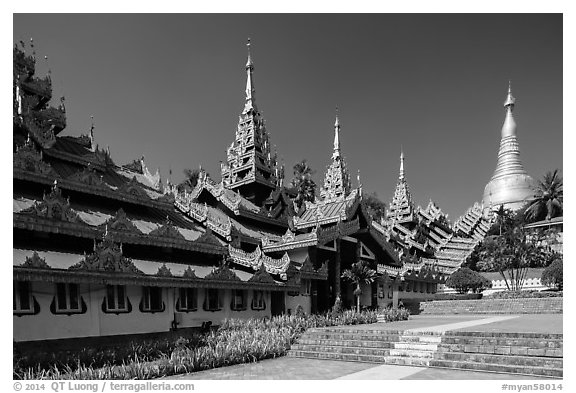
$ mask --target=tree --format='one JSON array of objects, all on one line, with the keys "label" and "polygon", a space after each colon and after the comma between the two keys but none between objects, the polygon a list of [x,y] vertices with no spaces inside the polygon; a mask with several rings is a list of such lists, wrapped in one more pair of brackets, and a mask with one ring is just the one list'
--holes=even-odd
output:
[{"label": "tree", "polygon": [[360,261],[352,265],[351,269],[347,269],[342,273],[341,277],[351,282],[356,285],[354,292],[355,297],[356,295],[357,307],[357,312],[360,312],[360,295],[362,294],[361,285],[362,283],[369,284],[373,283],[376,279],[377,275],[376,271],[368,267],[364,261]]},{"label": "tree", "polygon": [[486,237],[479,250],[481,260],[477,264],[478,269],[482,271],[496,271],[500,273],[504,280],[509,290],[521,290],[528,268],[532,267],[543,266],[546,262],[548,255],[545,249],[539,247],[533,238],[527,237],[522,226],[517,226],[506,231],[500,236],[490,236]]},{"label": "tree", "polygon": [[513,212],[509,209],[505,209],[503,204],[498,209],[494,211],[496,218],[495,222],[491,231],[488,232],[492,235],[496,227],[498,230],[498,235],[502,235],[503,230],[505,231],[512,227],[514,222],[513,217]]},{"label": "tree", "polygon": [[450,276],[446,281],[446,286],[456,289],[457,293],[464,294],[470,290],[474,293],[482,292],[485,289],[491,287],[491,282],[486,278],[480,274],[466,267],[462,267],[452,274]]},{"label": "tree", "polygon": [[559,216],[563,214],[563,181],[557,169],[552,172],[548,172],[544,175],[543,179],[539,181],[535,189],[535,196],[528,204],[526,211],[526,216],[530,221],[549,220],[554,217]]},{"label": "tree", "polygon": [[295,201],[298,208],[299,208],[303,205],[305,201],[313,202],[315,201],[316,187],[317,189],[316,183],[311,179],[314,172],[308,164],[306,159],[301,160],[303,161],[296,163],[293,168],[294,172],[294,176],[291,182],[291,184],[296,190],[297,195]]},{"label": "tree", "polygon": [[542,283],[548,286],[553,286],[559,290],[563,290],[563,258],[559,257],[552,262],[543,272],[541,278]]},{"label": "tree", "polygon": [[183,190],[190,191],[195,188],[196,184],[197,185],[200,173],[200,169],[192,169],[188,168],[183,170],[185,177],[185,179],[179,184],[178,185],[178,190]]},{"label": "tree", "polygon": [[386,204],[380,200],[375,192],[366,195],[363,198],[366,207],[369,214],[373,221],[379,222],[386,217]]}]

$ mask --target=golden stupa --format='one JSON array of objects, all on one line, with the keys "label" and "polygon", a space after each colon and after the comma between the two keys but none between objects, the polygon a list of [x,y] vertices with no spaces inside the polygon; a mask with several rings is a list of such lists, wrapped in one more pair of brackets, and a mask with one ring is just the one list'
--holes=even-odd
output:
[{"label": "golden stupa", "polygon": [[512,95],[510,84],[509,86],[508,95],[504,105],[506,111],[506,115],[501,133],[501,139],[496,169],[491,179],[485,187],[483,199],[484,207],[496,210],[502,205],[507,209],[515,211],[522,207],[534,194],[533,186],[534,182],[532,178],[528,175],[521,163],[519,145],[516,133],[516,124],[513,114],[515,99]]}]

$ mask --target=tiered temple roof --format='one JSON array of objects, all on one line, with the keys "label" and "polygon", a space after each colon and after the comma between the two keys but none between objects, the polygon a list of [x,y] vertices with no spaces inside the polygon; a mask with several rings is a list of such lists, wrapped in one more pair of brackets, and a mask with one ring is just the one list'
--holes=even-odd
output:
[{"label": "tiered temple roof", "polygon": [[[198,287],[244,287],[277,290],[294,290],[299,285],[277,278],[282,265],[274,259],[263,258],[265,265],[275,267],[275,279],[267,271],[228,267],[221,260],[230,256],[229,243],[225,237],[243,231],[251,235],[267,236],[240,223],[234,226],[227,215],[216,209],[211,209],[223,214],[208,218],[204,204],[195,210],[204,217],[205,224],[179,211],[173,188],[162,186],[159,174],[151,174],[142,158],[121,167],[114,163],[108,150],[100,149],[95,143],[93,126],[87,134],[76,137],[59,135],[66,125],[63,99],[58,109],[50,106],[52,91],[50,78],[35,77],[35,59],[16,46],[14,52],[14,128],[13,173],[14,279],[69,282],[97,282],[115,285],[130,284],[169,286],[189,286],[192,279]],[[288,223],[268,217],[268,213],[235,192],[205,181],[201,184],[223,207],[240,216],[252,216],[279,228],[277,232],[284,232]],[[202,261],[198,266],[189,264],[193,260]]]},{"label": "tiered temple roof", "polygon": [[414,206],[408,184],[405,178],[404,169],[404,154],[402,150],[400,158],[400,168],[399,177],[392,201],[389,206],[389,209],[387,215],[387,220],[394,222],[403,222],[412,221],[414,218]]},{"label": "tiered temple roof", "polygon": [[255,91],[253,79],[254,66],[250,55],[250,41],[248,41],[248,59],[246,65],[247,78],[246,87],[246,95],[244,107],[239,119],[234,141],[227,150],[227,162],[221,164],[221,176],[225,187],[234,190],[242,190],[244,195],[259,205],[279,184],[283,175],[283,169],[278,166],[276,153],[272,154],[271,146],[263,117],[256,106]]}]

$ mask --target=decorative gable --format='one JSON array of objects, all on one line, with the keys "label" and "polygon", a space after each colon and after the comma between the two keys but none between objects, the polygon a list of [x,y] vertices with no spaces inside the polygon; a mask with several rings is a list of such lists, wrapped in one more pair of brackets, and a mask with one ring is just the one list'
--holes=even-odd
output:
[{"label": "decorative gable", "polygon": [[131,180],[123,184],[119,189],[120,192],[131,195],[137,198],[142,199],[148,199],[148,196],[138,181],[137,180],[135,175]]},{"label": "decorative gable", "polygon": [[142,232],[128,219],[126,214],[122,208],[120,208],[113,217],[106,221],[105,225],[112,230],[117,231],[123,232],[127,232],[141,234]]},{"label": "decorative gable", "polygon": [[172,238],[176,239],[185,240],[185,238],[171,222],[167,215],[165,223],[161,226],[155,229],[149,233],[150,236],[154,236]]},{"label": "decorative gable", "polygon": [[88,166],[83,168],[83,170],[75,173],[67,178],[69,180],[82,183],[87,185],[94,186],[107,186],[102,179],[102,175],[98,176],[95,171],[91,167],[89,163]]},{"label": "decorative gable", "polygon": [[42,152],[36,151],[33,144],[29,138],[26,143],[21,147],[17,147],[15,153],[13,153],[13,167],[27,171],[37,173],[44,175],[56,175],[56,174],[50,165],[42,160]]},{"label": "decorative gable", "polygon": [[106,233],[102,242],[96,246],[93,253],[87,256],[81,261],[69,268],[71,270],[81,270],[98,271],[117,272],[139,274],[145,274],[137,268],[136,268],[131,259],[124,257],[121,244],[119,245],[112,240],[110,234]]},{"label": "decorative gable", "polygon": [[60,190],[57,185],[57,181],[54,181],[54,185],[50,194],[43,196],[43,201],[39,203],[37,202],[30,208],[23,211],[23,213],[36,215],[45,218],[69,222],[82,222],[75,211],[70,206],[69,199],[65,199],[62,195]]},{"label": "decorative gable", "polygon": [[51,267],[46,263],[45,258],[41,258],[35,250],[33,254],[31,257],[26,257],[25,262],[19,266],[29,268],[33,268],[50,269]]},{"label": "decorative gable", "polygon": [[271,275],[267,272],[266,267],[262,264],[256,273],[248,280],[249,282],[265,284],[275,284],[275,282]]},{"label": "decorative gable", "polygon": [[156,274],[157,276],[164,277],[173,277],[173,275],[171,271],[166,265],[165,262],[158,270]]}]

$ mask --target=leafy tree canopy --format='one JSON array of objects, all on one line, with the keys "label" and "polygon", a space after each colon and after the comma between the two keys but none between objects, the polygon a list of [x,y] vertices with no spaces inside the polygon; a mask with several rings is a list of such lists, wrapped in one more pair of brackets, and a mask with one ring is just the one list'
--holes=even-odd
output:
[{"label": "leafy tree canopy", "polygon": [[529,222],[533,222],[546,219],[546,220],[563,215],[563,181],[558,169],[551,172],[547,172],[541,180],[539,181],[534,190],[535,194],[534,198],[527,204],[525,212],[526,217]]},{"label": "leafy tree canopy", "polygon": [[378,197],[376,192],[371,193],[363,195],[363,200],[366,206],[368,213],[374,221],[379,222],[386,217],[386,207],[387,209],[386,203],[382,202]]},{"label": "leafy tree canopy", "polygon": [[553,286],[560,290],[564,289],[563,288],[563,257],[558,257],[544,270],[541,277],[542,283],[548,286]]},{"label": "leafy tree canopy", "polygon": [[478,293],[491,286],[491,282],[486,278],[480,274],[466,267],[463,267],[450,275],[446,282],[446,286],[456,289],[458,293],[465,294],[470,290],[474,293]]},{"label": "leafy tree canopy", "polygon": [[299,208],[303,205],[305,201],[314,202],[315,200],[317,184],[312,180],[312,176],[315,172],[308,164],[307,160],[303,158],[303,160],[295,164],[293,168],[294,172],[294,176],[290,184],[295,188],[297,195],[295,199],[296,204]]}]

